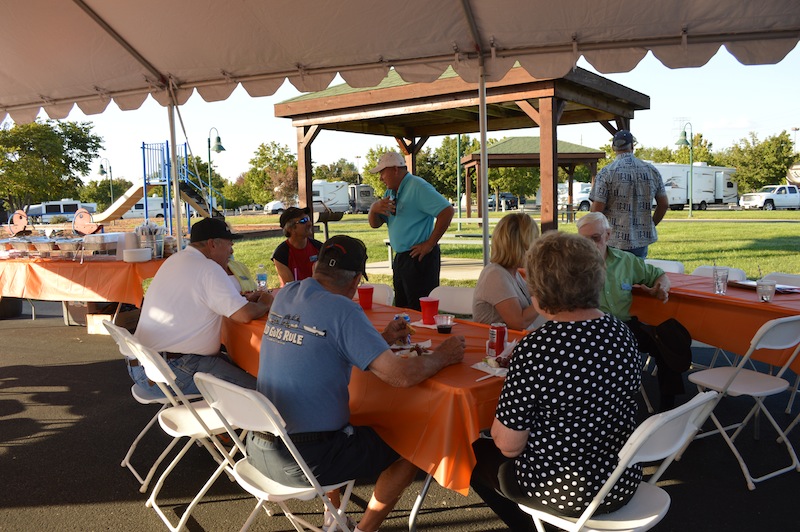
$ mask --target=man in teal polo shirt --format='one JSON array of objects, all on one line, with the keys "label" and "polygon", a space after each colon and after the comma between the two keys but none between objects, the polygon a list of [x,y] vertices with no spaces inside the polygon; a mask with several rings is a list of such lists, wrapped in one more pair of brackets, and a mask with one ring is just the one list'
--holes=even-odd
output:
[{"label": "man in teal polo shirt", "polygon": [[454,211],[449,202],[427,181],[408,172],[404,156],[392,151],[383,153],[377,164],[370,172],[380,174],[380,178],[387,188],[383,198],[372,204],[369,213],[370,227],[377,228],[387,222],[390,242],[396,254],[392,267],[396,306],[420,310],[419,298],[427,296],[439,283],[441,262],[438,242],[450,225]]}]

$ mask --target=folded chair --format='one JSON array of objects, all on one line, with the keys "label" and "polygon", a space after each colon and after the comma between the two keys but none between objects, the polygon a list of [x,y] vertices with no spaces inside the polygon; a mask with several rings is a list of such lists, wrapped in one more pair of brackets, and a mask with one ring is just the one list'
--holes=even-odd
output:
[{"label": "folded chair", "polygon": [[[521,509],[531,515],[538,532],[545,532],[544,523],[548,523],[568,532],[599,531],[642,531],[649,530],[661,521],[668,511],[671,502],[668,493],[655,485],[676,455],[693,436],[712,408],[718,395],[715,391],[697,395],[686,404],[648,418],[633,432],[619,453],[618,465],[582,514],[575,518],[566,517],[521,505]],[[596,510],[627,468],[638,463],[653,462],[662,461],[654,475],[646,482],[641,482],[632,499],[620,509],[614,512],[593,516]]]},{"label": "folded chair", "polygon": [[645,263],[655,266],[661,269],[665,272],[670,273],[678,273],[683,274],[685,270],[683,263],[679,261],[656,259],[645,259]]},{"label": "folded chair", "polygon": [[199,443],[208,450],[217,463],[225,463],[229,453],[214,436],[223,433],[227,430],[216,414],[204,400],[191,402],[175,383],[175,374],[160,354],[141,344],[138,340],[125,330],[104,320],[105,327],[110,331],[114,331],[125,342],[128,353],[132,353],[144,367],[148,378],[159,387],[170,403],[158,413],[158,420],[161,427],[168,435],[173,437],[173,441],[158,458],[157,465],[166,457],[179,439],[188,438],[187,442],[160,476],[145,505],[152,507],[171,531],[179,531],[185,526],[194,508],[209,489],[218,476],[211,477],[187,507],[178,524],[173,526],[169,518],[157,503],[157,497],[166,479],[187,452],[195,443]]},{"label": "folded chair", "polygon": [[[330,528],[350,532],[346,520],[345,509],[353,489],[354,479],[328,486],[321,486],[300,454],[285,429],[285,422],[273,404],[261,393],[241,387],[205,373],[197,373],[194,377],[195,383],[208,403],[218,415],[237,447],[245,456],[233,465],[233,475],[242,488],[257,498],[258,502],[240,531],[247,531],[266,501],[275,501],[295,528],[301,532],[305,528],[317,531],[321,530],[289,511],[284,501],[295,499],[307,501],[319,497],[328,511],[332,514],[338,527]],[[233,427],[238,427],[247,431],[257,431],[271,434],[281,439],[310,483],[310,487],[298,487],[286,486],[267,477],[248,463],[246,457],[246,447],[242,440],[244,433],[238,435]],[[327,492],[344,488],[340,508],[336,508],[327,496]],[[226,465],[222,463],[215,474],[219,475]]]},{"label": "folded chair", "polygon": [[[772,320],[761,326],[752,339],[748,351],[736,367],[717,367],[696,372],[689,375],[689,380],[697,385],[699,390],[715,390],[721,393],[717,403],[725,396],[750,396],[756,403],[741,422],[724,428],[715,414],[711,411],[710,418],[717,429],[702,434],[698,437],[719,433],[731,450],[739,463],[750,490],[756,489],[754,484],[795,469],[800,472],[800,465],[794,449],[786,436],[786,431],[782,430],[764,404],[764,398],[786,391],[790,384],[782,376],[800,351],[800,315]],[[763,414],[779,435],[778,440],[783,442],[791,460],[790,465],[758,477],[752,476],[734,442],[749,421],[759,414]],[[785,350],[792,347],[796,347],[775,376],[744,368],[754,352],[759,349]],[[730,437],[727,431],[736,429]]]},{"label": "folded chair", "polygon": [[[164,454],[159,460],[155,461],[144,478],[140,475],[131,462],[133,454],[138,444],[149,430],[157,423],[159,414],[170,405],[169,399],[162,395],[154,393],[138,384],[134,383],[131,388],[131,394],[136,401],[143,405],[158,404],[162,406],[135,438],[121,463],[121,467],[127,467],[140,483],[140,492],[145,493],[154,474],[163,459]],[[126,339],[132,336],[127,330],[105,320],[104,325],[117,344],[123,357],[129,360],[137,360]],[[174,438],[165,452],[168,453],[180,439]],[[193,400],[199,399],[201,395],[189,395],[186,399]]]}]

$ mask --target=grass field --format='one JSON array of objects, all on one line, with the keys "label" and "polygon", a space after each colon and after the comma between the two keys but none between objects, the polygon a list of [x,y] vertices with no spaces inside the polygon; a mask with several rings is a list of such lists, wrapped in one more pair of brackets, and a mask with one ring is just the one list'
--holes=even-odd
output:
[{"label": "grass field", "polygon": [[[800,274],[800,211],[785,211],[775,212],[718,210],[720,211],[695,211],[692,218],[688,219],[688,211],[670,211],[659,228],[659,241],[650,247],[649,258],[683,261],[687,273],[699,266],[714,263],[744,269],[750,279],[758,278],[759,270],[764,273],[775,271]],[[342,221],[329,224],[330,234],[347,234],[363,240],[368,248],[369,262],[388,260],[383,240],[388,237],[386,228],[374,229],[369,227],[366,215],[346,215]],[[271,262],[272,251],[284,239],[276,237],[237,242],[234,255],[254,271],[258,264],[264,263],[270,274],[270,287],[279,285],[274,267]],[[253,225],[277,225],[277,216],[238,216],[227,218],[232,225],[242,231]],[[482,258],[482,249],[478,246],[443,245],[442,252],[444,257]],[[464,224],[462,233],[479,234],[478,225]],[[559,229],[568,232],[576,232],[575,225],[560,223]],[[375,282],[390,282],[390,277],[386,277],[370,279]],[[495,220],[501,218],[503,213],[491,213],[490,219]],[[447,236],[455,236],[456,228],[454,223]],[[534,219],[538,217],[538,213],[533,212]],[[474,282],[449,284],[474,284]]]}]

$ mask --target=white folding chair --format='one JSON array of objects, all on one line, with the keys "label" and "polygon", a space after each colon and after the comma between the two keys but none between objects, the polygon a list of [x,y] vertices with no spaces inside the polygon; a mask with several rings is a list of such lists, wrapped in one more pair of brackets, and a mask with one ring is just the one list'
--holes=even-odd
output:
[{"label": "white folding chair", "polygon": [[158,458],[157,465],[165,458],[180,438],[188,438],[187,442],[160,476],[146,502],[146,506],[152,507],[171,531],[179,531],[185,526],[193,510],[219,475],[210,478],[188,506],[177,525],[173,526],[165,513],[157,503],[157,497],[166,479],[185,454],[195,443],[199,443],[206,448],[213,458],[219,463],[225,464],[229,453],[214,436],[226,432],[226,427],[205,400],[191,402],[175,383],[175,374],[164,359],[156,352],[141,344],[138,340],[125,330],[104,320],[105,327],[110,331],[114,331],[125,342],[127,352],[134,354],[139,362],[143,365],[148,378],[157,385],[170,403],[158,413],[158,421],[163,430],[172,437],[173,441]]},{"label": "white folding chair", "polygon": [[[772,280],[776,281],[777,284],[798,287],[800,287],[800,274],[791,274],[779,272],[772,272],[763,276],[763,279]],[[786,414],[790,414],[794,400],[800,385],[800,373],[795,378],[795,379],[785,411]]]},{"label": "white folding chair", "polygon": [[655,266],[661,269],[665,272],[670,273],[678,273],[683,274],[685,270],[683,263],[679,261],[656,259],[645,259],[645,263]]},{"label": "white folding chair", "polygon": [[[392,305],[394,301],[394,291],[391,285],[379,283],[368,283],[369,285],[374,287],[373,296],[373,302],[376,302],[380,304]],[[352,300],[358,301],[359,297],[357,292]]]},{"label": "white folding chair", "polygon": [[[532,516],[538,532],[544,532],[544,522],[570,532],[587,531],[642,531],[649,530],[661,521],[668,511],[671,501],[666,491],[655,485],[680,450],[689,442],[712,408],[718,395],[715,391],[698,394],[686,404],[648,418],[632,433],[618,455],[620,462],[581,515],[576,518],[565,517],[542,510],[520,505],[521,509]],[[659,461],[663,460],[654,475],[646,482],[641,482],[631,500],[619,510],[609,513],[592,516],[627,468],[638,463]]]},{"label": "white folding chair", "polygon": [[[732,359],[728,358],[728,354],[720,348],[693,339],[692,344],[692,348],[714,348],[714,352],[708,367],[714,367],[719,356],[722,355],[729,365],[733,365]],[[727,267],[729,274],[728,279],[731,281],[743,281],[747,279],[746,273],[743,269]],[[691,273],[691,275],[706,277],[713,277],[713,272],[714,266],[710,265],[704,265],[696,268]],[[706,367],[693,362],[692,365],[693,368],[704,368]]]},{"label": "white folding chair", "polygon": [[[131,394],[137,402],[144,405],[159,404],[161,407],[135,438],[121,463],[121,467],[127,467],[140,483],[140,492],[145,493],[150,482],[162,459],[155,461],[144,478],[140,475],[131,462],[134,451],[146,433],[157,423],[160,412],[170,405],[169,399],[161,394],[156,394],[134,382],[131,388]],[[129,360],[137,360],[126,339],[131,337],[129,331],[105,320],[104,325],[117,344],[123,357]],[[174,438],[165,452],[168,453],[180,438]],[[195,400],[202,397],[198,394],[186,396],[190,400]]]},{"label": "white folding chair", "polygon": [[[289,511],[284,501],[295,499],[307,501],[319,497],[328,511],[334,517],[336,525],[344,532],[350,532],[347,523],[345,510],[354,486],[354,479],[328,486],[321,486],[292,441],[285,429],[285,422],[273,404],[261,393],[241,387],[205,373],[197,373],[194,377],[195,382],[206,400],[217,414],[238,448],[245,456],[233,466],[233,475],[240,486],[259,500],[241,530],[245,531],[250,527],[266,501],[272,501],[278,504],[295,529],[302,531],[306,527],[312,530],[321,530]],[[237,434],[233,427],[239,427],[247,431],[254,431],[271,434],[280,438],[310,483],[310,487],[295,487],[284,485],[267,477],[249,463],[246,458],[246,447],[241,439],[244,434]],[[339,509],[331,502],[325,493],[345,488]],[[223,468],[223,463],[214,475],[219,475]]]},{"label": "white folding chair", "polygon": [[439,311],[454,314],[471,317],[473,312],[472,308],[474,292],[474,287],[468,287],[438,286],[432,290],[429,296],[439,299]]},{"label": "white folding chair", "polygon": [[[739,463],[750,490],[756,489],[754,484],[795,469],[800,472],[800,464],[792,445],[763,402],[765,398],[782,392],[789,387],[789,382],[781,377],[800,351],[800,315],[772,320],[761,326],[752,339],[748,351],[736,367],[717,367],[699,371],[689,375],[689,380],[697,385],[699,390],[714,390],[720,392],[720,399],[726,395],[734,397],[747,396],[752,398],[756,403],[741,422],[724,428],[712,410],[710,418],[717,429],[702,434],[697,437],[720,433]],[[758,477],[753,477],[734,443],[737,437],[752,418],[760,413],[764,415],[779,435],[778,442],[783,441],[792,463],[788,466],[776,470]],[[796,347],[775,376],[744,368],[755,350],[762,349],[782,350]],[[737,429],[730,437],[727,431]]]}]

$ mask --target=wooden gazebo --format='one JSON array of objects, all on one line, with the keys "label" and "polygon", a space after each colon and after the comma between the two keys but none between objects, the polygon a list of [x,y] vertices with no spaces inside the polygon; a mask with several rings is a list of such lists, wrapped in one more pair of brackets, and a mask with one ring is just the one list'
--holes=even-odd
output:
[{"label": "wooden gazebo", "polygon": [[[536,137],[510,137],[486,148],[488,168],[513,167],[521,167],[526,168],[539,167],[541,162],[540,149],[540,139]],[[570,198],[568,209],[571,207],[572,181],[576,167],[584,164],[589,170],[590,177],[593,182],[597,172],[598,161],[606,157],[606,152],[563,141],[556,141],[557,163],[568,175]],[[471,183],[470,174],[480,176],[481,153],[479,151],[464,156],[461,161],[465,171],[465,188],[467,217],[471,217]],[[480,195],[480,187],[477,188],[479,213],[482,203]]]},{"label": "wooden gazebo", "polygon": [[[392,70],[377,88],[355,89],[345,85],[334,86],[319,92],[306,94],[275,105],[275,116],[290,118],[297,129],[299,190],[300,203],[311,205],[312,159],[312,143],[323,129],[394,137],[406,158],[410,171],[415,172],[416,162],[415,157],[430,137],[479,132],[479,98],[476,84],[467,83],[449,70],[433,83],[407,83]],[[557,148],[557,125],[597,122],[612,135],[619,129],[629,129],[636,110],[648,109],[650,102],[648,96],[582,69],[576,69],[559,79],[535,79],[522,68],[514,68],[501,81],[486,83],[487,131],[499,131],[535,127],[540,129],[539,165],[541,172],[542,205],[541,218],[543,230],[557,228],[557,170],[559,163]]]}]

